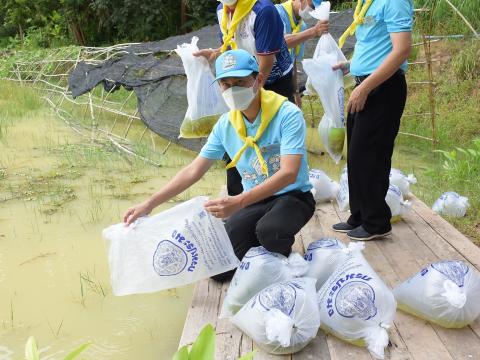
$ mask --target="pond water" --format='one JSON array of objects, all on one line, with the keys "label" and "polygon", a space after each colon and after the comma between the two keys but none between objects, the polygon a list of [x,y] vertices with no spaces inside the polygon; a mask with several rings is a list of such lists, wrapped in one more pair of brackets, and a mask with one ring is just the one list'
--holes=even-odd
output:
[{"label": "pond water", "polygon": [[[116,297],[111,294],[108,264],[101,231],[111,224],[119,222],[124,211],[130,206],[144,199],[168,181],[179,168],[193,159],[194,154],[173,146],[161,160],[162,167],[158,168],[125,156],[111,148],[81,137],[53,115],[42,108],[18,117],[11,117],[0,109],[0,359],[22,359],[27,337],[35,336],[44,359],[59,359],[78,346],[88,342],[92,344],[83,354],[84,359],[169,359],[176,349],[192,294],[192,286],[152,294]],[[155,211],[161,210],[197,195],[215,196],[226,178],[220,163],[190,190]],[[344,163],[336,165],[326,156],[309,156],[311,168],[321,168],[337,180]],[[394,163],[407,171],[416,170],[411,168],[410,156],[397,152]],[[156,138],[157,148],[164,148],[166,143]],[[0,107],[16,105],[0,102]]]}]

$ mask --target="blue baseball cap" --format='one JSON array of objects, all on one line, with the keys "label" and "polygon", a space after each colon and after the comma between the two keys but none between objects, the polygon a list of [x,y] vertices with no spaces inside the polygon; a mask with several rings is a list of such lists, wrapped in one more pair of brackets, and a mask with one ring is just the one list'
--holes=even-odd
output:
[{"label": "blue baseball cap", "polygon": [[228,77],[246,77],[255,72],[258,73],[259,71],[258,64],[254,56],[242,49],[238,49],[236,50],[230,50],[225,52],[217,58],[215,64],[216,76],[215,81],[219,81],[217,80]]}]

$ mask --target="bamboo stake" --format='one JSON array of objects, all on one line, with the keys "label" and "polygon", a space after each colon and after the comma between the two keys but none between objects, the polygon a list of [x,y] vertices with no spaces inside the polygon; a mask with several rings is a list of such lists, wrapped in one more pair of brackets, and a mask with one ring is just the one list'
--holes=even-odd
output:
[{"label": "bamboo stake", "polygon": [[473,33],[474,35],[477,39],[480,37],[479,35],[468,20],[466,18],[449,0],[445,0],[450,7],[455,11],[466,24]]}]

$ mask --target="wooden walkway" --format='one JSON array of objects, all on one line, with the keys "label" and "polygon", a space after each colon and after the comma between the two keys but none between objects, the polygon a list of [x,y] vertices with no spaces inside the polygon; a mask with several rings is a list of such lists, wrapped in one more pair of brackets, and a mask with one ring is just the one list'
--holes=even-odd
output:
[{"label": "wooden walkway", "polygon": [[[381,240],[367,242],[364,255],[383,280],[392,288],[417,272],[427,264],[442,259],[458,259],[466,261],[480,271],[480,249],[447,222],[416,198],[412,198],[413,206],[412,211],[393,227],[393,233],[391,237]],[[462,329],[445,329],[398,311],[394,324],[390,331],[390,344],[386,351],[386,359],[464,360],[480,360],[480,319],[470,326]],[[229,284],[220,285],[210,280],[206,280],[196,285],[192,303],[187,315],[180,345],[191,344],[204,325],[211,322],[216,328],[216,360],[235,360],[242,355],[256,348],[251,339],[238,330],[226,319],[219,320],[218,315]],[[300,352],[292,355],[276,356],[267,354],[259,350],[253,359],[296,359],[369,360],[373,359],[365,348],[357,347],[344,342],[319,330],[316,339]],[[295,250],[303,253],[309,243],[323,236],[333,236],[348,244],[347,235],[334,233],[330,226],[340,220],[345,220],[348,214],[340,212],[335,204],[329,203],[319,205],[313,218],[296,237]]]}]

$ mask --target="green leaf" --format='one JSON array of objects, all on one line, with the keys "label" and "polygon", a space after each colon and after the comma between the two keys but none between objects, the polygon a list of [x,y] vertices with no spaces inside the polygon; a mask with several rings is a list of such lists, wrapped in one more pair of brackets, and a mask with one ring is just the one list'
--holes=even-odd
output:
[{"label": "green leaf", "polygon": [[38,349],[35,338],[32,336],[30,336],[27,341],[25,348],[25,356],[26,360],[39,360],[40,358]]},{"label": "green leaf", "polygon": [[246,354],[245,354],[241,357],[237,360],[253,360],[254,356],[255,355],[257,351],[255,350],[250,352]]},{"label": "green leaf", "polygon": [[72,360],[82,353],[86,348],[90,346],[90,343],[87,343],[83,344],[68,354],[64,359],[65,360]]},{"label": "green leaf", "polygon": [[179,349],[178,350],[173,356],[172,360],[189,360],[189,356],[187,344]]},{"label": "green leaf", "polygon": [[193,344],[190,351],[189,360],[214,360],[215,342],[215,330],[211,324],[207,324],[201,331],[199,335]]}]

